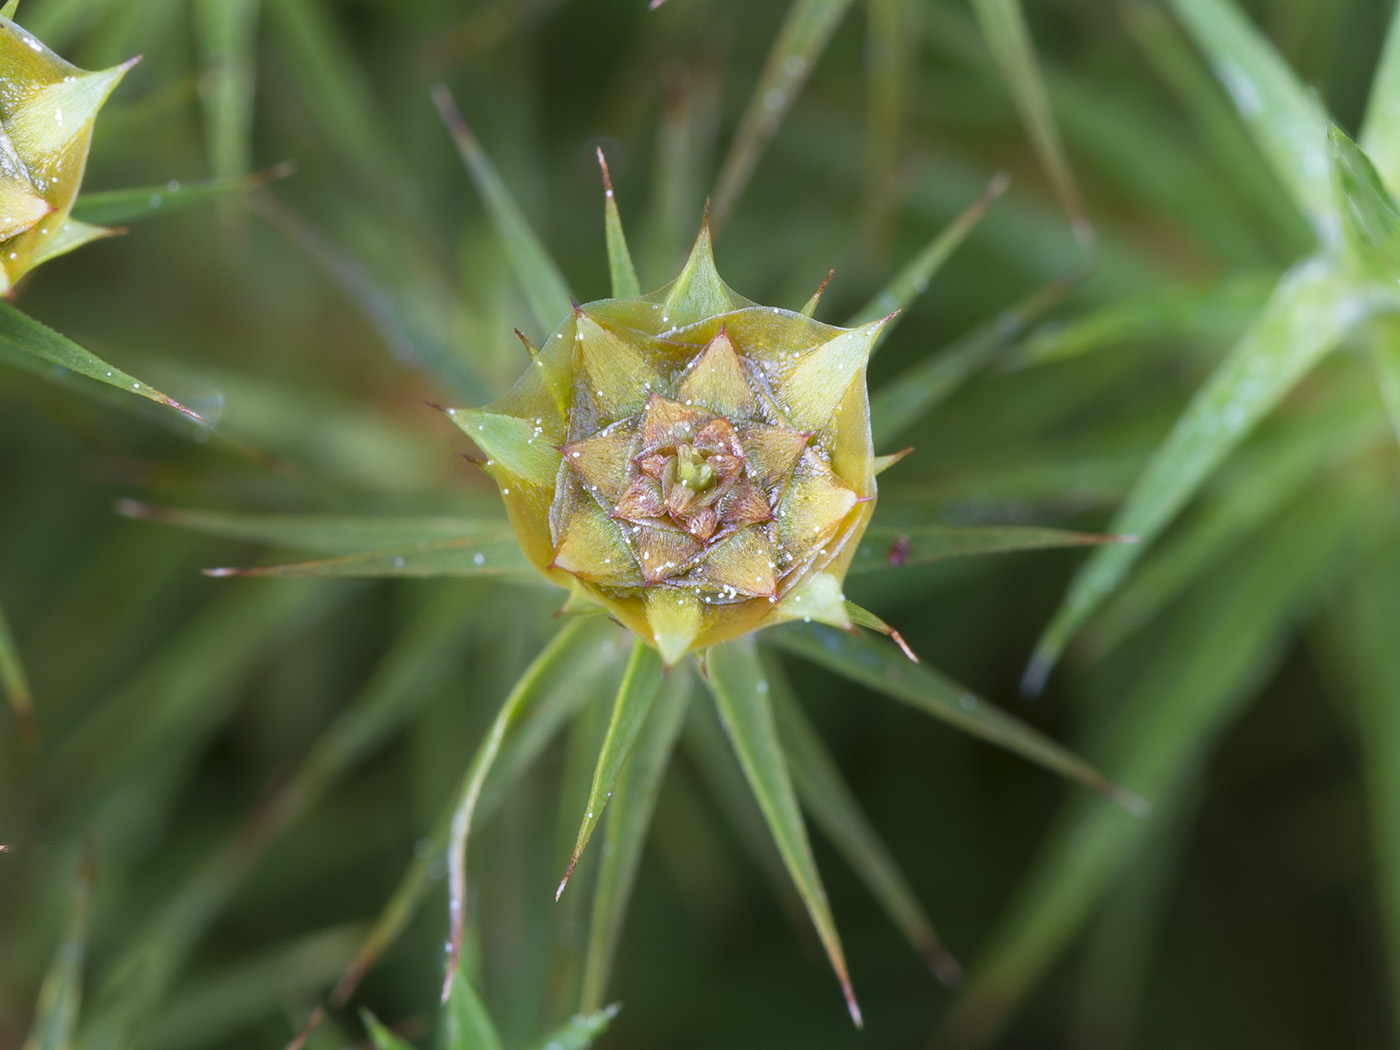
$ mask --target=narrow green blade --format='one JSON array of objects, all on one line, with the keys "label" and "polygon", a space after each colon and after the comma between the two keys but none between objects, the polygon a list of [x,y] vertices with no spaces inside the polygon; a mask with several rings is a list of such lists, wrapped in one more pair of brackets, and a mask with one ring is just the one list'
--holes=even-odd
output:
[{"label": "narrow green blade", "polygon": [[1019,0],[973,0],[972,6],[992,54],[1011,93],[1022,122],[1043,168],[1081,243],[1092,243],[1093,235],[1078,186],[1067,158]]},{"label": "narrow green blade", "polygon": [[594,1011],[578,1015],[533,1045],[529,1050],[587,1050],[606,1032],[622,1008],[619,1002]]},{"label": "narrow green blade", "polygon": [[588,1013],[601,1009],[652,814],[684,720],[693,685],[687,665],[675,667],[657,699],[631,757],[618,776],[604,834],[604,845],[595,883],[580,1002],[582,1010]]},{"label": "narrow green blade", "polygon": [[1337,244],[1342,230],[1327,164],[1326,115],[1316,96],[1297,80],[1285,61],[1232,0],[1171,0],[1170,4],[1209,59],[1255,139],[1324,245]]},{"label": "narrow green blade", "polygon": [[897,864],[848,787],[836,763],[798,703],[777,660],[766,659],[762,662],[770,685],[778,731],[796,788],[805,808],[866,885],[898,929],[944,985],[955,985],[961,978],[962,968],[941,942],[933,926]]},{"label": "narrow green blade", "polygon": [[605,187],[605,230],[612,294],[613,298],[638,298],[642,294],[628,247],[606,160],[600,146],[597,152]]},{"label": "narrow green blade", "polygon": [[[1371,347],[1371,357],[1378,387],[1381,393],[1389,420],[1396,436],[1397,441],[1400,441],[1400,341],[1391,339],[1386,341],[1378,341]],[[1392,332],[1394,327],[1388,326]]]},{"label": "narrow green blade", "polygon": [[710,224],[717,230],[722,227],[743,193],[759,160],[805,83],[807,78],[851,4],[851,0],[793,0],[721,167],[710,213]]},{"label": "narrow green blade", "polygon": [[67,926],[43,981],[30,1030],[23,1050],[71,1050],[82,996],[82,975],[88,933],[89,907],[95,873],[85,859],[74,886],[69,906]]},{"label": "narrow green blade", "polygon": [[864,535],[850,566],[849,573],[858,574],[894,569],[907,565],[928,564],[944,558],[1039,549],[1085,546],[1129,541],[1126,537],[1098,535],[1051,528],[1027,526],[911,526],[907,528],[886,525],[871,527]]},{"label": "narrow green blade", "polygon": [[382,1024],[367,1008],[361,1007],[360,1016],[368,1035],[375,1050],[414,1050],[412,1045],[398,1036]]},{"label": "narrow green blade", "polygon": [[1096,552],[1076,577],[1070,591],[1041,640],[1024,677],[1024,689],[1036,693],[1072,637],[1122,581],[1147,545],[1166,527],[1218,465],[1353,326],[1383,304],[1375,292],[1319,260],[1309,260],[1285,274],[1263,314],[1197,394],[1146,467],[1112,525],[1115,532],[1139,536],[1141,544],[1110,546]]},{"label": "narrow green blade", "polygon": [[662,662],[656,651],[639,641],[634,643],[632,655],[615,701],[596,764],[585,812],[567,869],[556,891],[556,902],[561,896],[578,861],[612,796],[615,785],[647,718],[662,681]]},{"label": "narrow green blade", "polygon": [[1375,164],[1382,180],[1392,193],[1400,193],[1400,7],[1392,15],[1380,58],[1371,86],[1359,139],[1362,148]]},{"label": "narrow green blade", "polygon": [[14,712],[20,729],[21,738],[31,745],[37,741],[37,730],[32,695],[25,670],[10,625],[0,605],[0,688],[7,696]]},{"label": "narrow green blade", "polygon": [[171,181],[161,185],[90,193],[84,193],[75,203],[72,213],[73,217],[87,223],[102,225],[120,225],[211,202],[226,201],[290,174],[293,165],[285,164],[259,173],[191,182]]},{"label": "narrow green blade", "polygon": [[[859,327],[905,309],[925,290],[940,268],[972,231],[990,206],[1004,193],[1011,182],[1006,175],[997,175],[988,185],[981,195],[956,219],[940,232],[868,303],[846,322],[846,327]],[[881,330],[874,344],[876,348],[885,340],[898,322],[897,316]]]},{"label": "narrow green blade", "polygon": [[510,191],[469,129],[446,88],[439,84],[433,90],[433,97],[443,121],[453,138],[463,162],[486,208],[514,272],[524,292],[542,332],[550,332],[566,314],[571,297],[567,282],[531,227]]},{"label": "narrow green blade", "polygon": [[116,510],[125,517],[168,524],[218,536],[319,553],[340,555],[375,553],[398,547],[414,547],[428,543],[482,536],[496,538],[507,526],[502,518],[416,517],[300,514],[265,514],[162,507],[129,500],[118,501]]},{"label": "narrow green blade", "polygon": [[[198,0],[193,10],[197,42],[204,67],[198,83],[205,124],[205,137],[212,173],[217,179],[237,181],[246,175],[251,165],[253,107],[256,82],[255,59],[259,0]],[[237,214],[229,208],[230,201],[221,202],[222,217],[227,224]]]},{"label": "narrow green blade", "polygon": [[751,639],[741,639],[709,650],[707,682],[729,739],[798,893],[802,898],[842,988],[852,1020],[859,1028],[863,1022],[851,985],[841,944],[811,850],[779,738],[769,696],[769,685]]},{"label": "narrow green blade", "polygon": [[819,664],[847,678],[913,706],[965,732],[1011,751],[1109,798],[1133,814],[1144,815],[1147,806],[1141,798],[1111,782],[1090,765],[1028,725],[992,705],[924,664],[913,664],[888,645],[818,624],[793,624],[765,631],[764,641]]},{"label": "narrow green blade", "polygon": [[1343,227],[1347,241],[1363,265],[1367,265],[1383,277],[1400,275],[1400,210],[1383,184],[1369,157],[1336,125],[1328,125],[1328,143],[1333,175],[1342,211]]},{"label": "narrow green blade", "polygon": [[152,387],[115,368],[70,340],[6,303],[0,303],[0,342],[20,353],[52,367],[80,374],[112,387],[129,392],[174,409],[196,422],[205,423],[203,417]]},{"label": "narrow green blade", "polygon": [[[1299,609],[1344,544],[1359,502],[1322,490],[1204,584],[1161,631],[1133,678],[1136,688],[1122,699],[1100,734],[1104,767],[1141,788],[1168,817],[1190,790],[1219,737],[1277,667]],[[983,955],[973,967],[966,990],[946,1022],[947,1046],[985,1045],[1082,927],[1100,898],[1139,853],[1146,838],[1158,833],[1158,821],[1137,821],[1120,812],[1073,799],[1056,822],[1049,841]]]},{"label": "narrow green blade", "polygon": [[355,554],[303,562],[255,567],[223,567],[204,570],[206,575],[220,577],[249,576],[272,577],[347,577],[356,578],[462,576],[503,576],[521,582],[544,582],[525,557],[512,532],[494,536],[480,536],[418,544],[365,554]]},{"label": "narrow green blade", "polygon": [[475,990],[462,973],[456,972],[451,978],[449,994],[445,995],[445,1008],[443,1012],[443,1050],[503,1050],[500,1038],[486,1009]]}]

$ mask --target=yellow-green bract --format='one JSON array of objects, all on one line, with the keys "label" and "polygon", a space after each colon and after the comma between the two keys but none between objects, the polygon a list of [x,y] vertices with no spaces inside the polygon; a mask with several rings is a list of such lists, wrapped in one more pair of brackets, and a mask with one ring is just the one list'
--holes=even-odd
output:
[{"label": "yellow-green bract", "polygon": [[865,374],[867,361],[884,320],[849,330],[820,323],[802,313],[758,305],[728,289],[715,270],[710,233],[705,225],[678,279],[657,292],[634,299],[608,299],[574,307],[504,398],[482,409],[451,409],[449,414],[489,457],[482,465],[497,482],[522,548],[537,569],[580,601],[597,604],[659,651],[669,666],[690,652],[778,623],[803,618],[850,628],[852,622],[842,590],[846,570],[873,512],[876,488]]}]

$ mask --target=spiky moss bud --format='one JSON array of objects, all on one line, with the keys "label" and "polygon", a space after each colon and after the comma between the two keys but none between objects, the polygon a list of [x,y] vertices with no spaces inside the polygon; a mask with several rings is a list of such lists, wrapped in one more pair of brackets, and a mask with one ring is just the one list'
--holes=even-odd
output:
[{"label": "spiky moss bud", "polygon": [[579,306],[553,333],[507,396],[480,410],[451,410],[451,415],[487,454],[486,469],[497,480],[512,524],[529,559],[546,576],[606,610],[674,664],[687,653],[784,621],[806,619],[850,627],[841,583],[873,509],[876,485],[864,368],[883,321],[849,330],[820,323],[800,313],[757,305],[728,289],[715,270],[709,230],[704,227],[680,276],[663,290],[637,299],[608,299]]},{"label": "spiky moss bud", "polygon": [[69,215],[82,181],[96,114],[134,61],[100,72],[86,72],[66,62],[9,19],[0,16],[0,294],[8,294],[23,275],[40,264],[96,239],[119,231],[78,222]]}]

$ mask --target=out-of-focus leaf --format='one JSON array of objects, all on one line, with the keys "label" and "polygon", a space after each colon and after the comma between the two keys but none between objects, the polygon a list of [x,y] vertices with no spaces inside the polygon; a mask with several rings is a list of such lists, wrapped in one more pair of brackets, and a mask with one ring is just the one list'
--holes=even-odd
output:
[{"label": "out-of-focus leaf", "polygon": [[481,536],[491,538],[507,528],[502,518],[407,517],[295,514],[260,514],[161,507],[124,499],[117,504],[117,512],[132,519],[161,522],[213,535],[326,554],[343,554],[377,552],[398,547],[414,547],[427,543]]},{"label": "out-of-focus leaf", "polygon": [[1036,730],[970,692],[924,664],[913,664],[888,645],[818,624],[793,624],[767,630],[762,640],[814,662],[874,690],[903,701],[970,734],[1011,751],[1106,796],[1130,812],[1141,815],[1145,812],[1144,800],[1105,778],[1093,767]]},{"label": "out-of-focus leaf", "polygon": [[605,236],[609,263],[611,294],[613,298],[637,298],[642,294],[628,247],[610,175],[602,149],[599,146],[597,153],[604,181],[605,193]]},{"label": "out-of-focus leaf", "polygon": [[171,408],[200,423],[206,422],[201,416],[147,384],[112,366],[70,340],[6,303],[0,303],[0,340],[10,348],[55,369],[78,373],[104,384],[133,393]]},{"label": "out-of-focus leaf", "polygon": [[630,758],[618,777],[604,832],[604,844],[595,883],[580,1002],[583,1012],[599,1011],[604,1001],[610,973],[651,817],[689,704],[693,684],[687,665],[676,667],[663,687]]},{"label": "out-of-focus leaf", "polygon": [[878,390],[871,397],[872,434],[877,446],[887,446],[935,406],[945,400],[972,375],[992,361],[1018,338],[1025,328],[1062,301],[1073,286],[1074,279],[1053,282],[1019,302],[990,322],[980,326],[939,353],[912,367]]},{"label": "out-of-focus leaf", "polygon": [[1361,147],[1374,163],[1383,182],[1393,194],[1400,193],[1400,8],[1392,14],[1380,59],[1371,86],[1359,139]]},{"label": "out-of-focus leaf", "polygon": [[206,575],[221,577],[238,576],[283,577],[378,577],[503,576],[519,582],[545,583],[525,557],[511,532],[493,536],[483,535],[404,546],[373,553],[348,555],[311,561],[277,565],[237,568],[224,567],[205,570]]},{"label": "out-of-focus leaf", "polygon": [[[255,83],[255,48],[259,0],[198,0],[193,10],[198,42],[204,64],[199,86],[205,124],[205,136],[211,169],[216,178],[229,180],[241,179],[250,169],[252,124]],[[225,222],[235,215],[224,202],[221,206]]]},{"label": "out-of-focus leaf", "polygon": [[805,808],[874,895],[896,926],[944,985],[955,985],[961,978],[962,968],[941,942],[931,922],[894,859],[856,801],[835,762],[792,694],[792,688],[775,659],[762,661],[770,685],[777,728],[796,788]]},{"label": "out-of-focus leaf", "polygon": [[1333,173],[1340,202],[1344,229],[1351,245],[1366,263],[1370,263],[1380,270],[1379,277],[1400,275],[1400,210],[1383,184],[1370,160],[1351,139],[1335,125],[1328,125],[1328,142]]},{"label": "out-of-focus leaf", "polygon": [[571,297],[566,280],[528,222],[505,182],[500,176],[466,124],[445,86],[439,85],[433,89],[433,97],[442,118],[453,138],[463,162],[481,198],[542,333],[550,332],[565,315]]},{"label": "out-of-focus leaf", "polygon": [[503,1050],[500,1038],[484,1005],[466,977],[459,971],[451,977],[450,994],[445,997],[446,1004],[443,1013],[443,1050]]},{"label": "out-of-focus leaf", "polygon": [[1228,336],[1237,337],[1260,312],[1277,280],[1274,274],[1248,274],[1201,286],[1155,289],[1141,296],[1121,300],[1064,323],[1050,322],[1033,331],[1017,349],[1017,364],[1033,364],[1058,361],[1099,350],[1120,348],[1135,341]]},{"label": "out-of-focus leaf", "polygon": [[793,0],[733,139],[718,176],[710,219],[715,230],[721,228],[742,195],[760,158],[800,91],[835,30],[851,5],[851,0]]},{"label": "out-of-focus leaf", "polygon": [[23,738],[29,742],[34,742],[37,733],[32,694],[17,645],[2,606],[0,606],[0,689],[6,694],[13,709]]},{"label": "out-of-focus leaf", "polygon": [[202,204],[225,200],[255,189],[291,173],[293,165],[285,164],[259,173],[191,182],[173,181],[157,186],[85,193],[75,201],[72,216],[84,222],[102,225],[124,224]]},{"label": "out-of-focus leaf", "polygon": [[1064,149],[1019,0],[973,0],[972,6],[992,54],[1010,91],[1029,138],[1063,208],[1071,220],[1082,243],[1092,243],[1093,235],[1079,190]]},{"label": "out-of-focus leaf", "polygon": [[560,897],[578,860],[611,798],[619,776],[641,732],[661,683],[663,669],[658,652],[638,640],[634,646],[621,687],[617,695],[598,756],[583,818],[566,872],[556,892],[556,901]]},{"label": "out-of-focus leaf", "polygon": [[1085,546],[1124,541],[1124,537],[1098,535],[1051,528],[1024,526],[948,526],[924,525],[905,528],[897,526],[874,526],[867,530],[850,565],[849,573],[856,574],[895,569],[905,565],[929,564],[942,558],[1050,548]]},{"label": "out-of-focus leaf", "polygon": [[[955,220],[939,233],[868,303],[847,321],[847,327],[859,327],[903,310],[928,288],[929,283],[948,258],[965,240],[991,205],[1004,193],[1010,182],[1006,175],[997,175],[988,185],[980,197]],[[878,347],[888,336],[900,318],[894,317],[877,335],[874,346]]]},{"label": "out-of-focus leaf", "polygon": [[411,1044],[401,1038],[386,1027],[366,1008],[361,1007],[360,1016],[375,1050],[414,1050]]},{"label": "out-of-focus leaf", "polygon": [[842,988],[852,1019],[859,1028],[863,1021],[849,979],[844,954],[810,846],[779,738],[769,696],[769,685],[751,639],[742,639],[709,649],[707,664],[708,683],[729,739],[789,873],[802,898]]},{"label": "out-of-focus leaf", "polygon": [[[1106,769],[1140,788],[1159,809],[1169,812],[1180,803],[1218,738],[1279,662],[1297,607],[1338,552],[1355,519],[1357,494],[1319,491],[1220,572],[1211,575],[1159,633],[1135,677],[1138,686],[1118,706],[1095,747]],[[1075,798],[1063,812],[1044,851],[985,953],[973,968],[967,991],[948,1019],[949,1046],[983,1045],[1068,944],[1097,902],[1156,829],[1156,821],[1136,821],[1107,808],[1091,809]]]},{"label": "out-of-focus leaf", "polygon": [[1074,580],[1069,593],[1039,643],[1023,681],[1027,691],[1038,691],[1068,642],[1119,584],[1143,551],[1169,523],[1225,457],[1355,324],[1379,309],[1395,308],[1378,288],[1362,285],[1316,258],[1300,264],[1283,277],[1263,314],[1199,391],[1145,469],[1113,523],[1113,532],[1139,536],[1141,544],[1110,546],[1096,552]]},{"label": "out-of-focus leaf", "polygon": [[1210,60],[1213,69],[1231,95],[1240,114],[1261,148],[1324,245],[1338,244],[1341,226],[1327,161],[1326,114],[1317,99],[1298,79],[1265,37],[1231,0],[1172,0],[1170,4]]},{"label": "out-of-focus leaf", "polygon": [[1371,351],[1373,368],[1391,425],[1395,432],[1396,438],[1400,441],[1400,332],[1394,325],[1386,325],[1382,339],[1373,344]]},{"label": "out-of-focus leaf", "polygon": [[43,981],[30,1030],[23,1050],[71,1050],[81,1001],[83,969],[88,934],[89,906],[95,874],[89,861],[84,860],[72,892],[66,929]]},{"label": "out-of-focus leaf", "polygon": [[529,1050],[589,1050],[597,1039],[606,1032],[621,1009],[621,1003],[615,1003],[592,1012],[576,1015],[563,1025],[532,1046]]}]

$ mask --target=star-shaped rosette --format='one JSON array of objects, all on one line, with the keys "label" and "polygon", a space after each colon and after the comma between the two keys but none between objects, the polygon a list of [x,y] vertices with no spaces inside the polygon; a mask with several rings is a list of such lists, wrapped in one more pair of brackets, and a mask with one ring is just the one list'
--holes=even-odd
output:
[{"label": "star-shaped rosette", "polygon": [[455,409],[448,412],[485,453],[484,468],[496,480],[523,549],[536,568],[579,600],[598,604],[655,648],[669,666],[690,652],[787,620],[804,619],[851,627],[841,582],[873,510],[876,487],[864,369],[883,321],[850,330],[829,326],[797,312],[757,305],[728,289],[715,270],[709,227],[704,226],[680,276],[663,290],[637,299],[609,299],[578,306],[545,343],[507,396],[483,409]]}]

